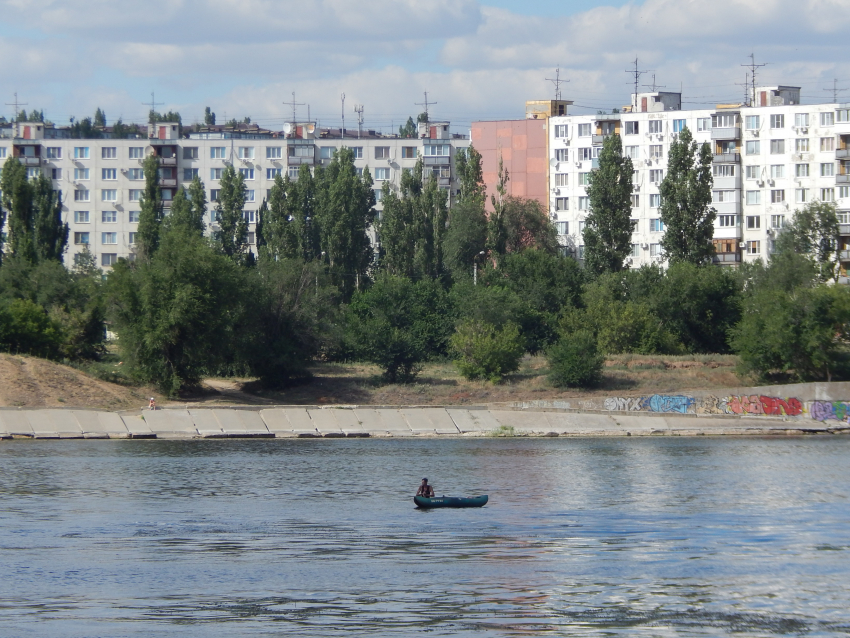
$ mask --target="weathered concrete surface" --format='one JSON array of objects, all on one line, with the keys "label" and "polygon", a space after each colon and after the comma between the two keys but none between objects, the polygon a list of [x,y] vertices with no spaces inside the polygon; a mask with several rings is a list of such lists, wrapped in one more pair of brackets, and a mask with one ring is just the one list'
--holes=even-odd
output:
[{"label": "weathered concrete surface", "polygon": [[447,408],[446,411],[457,428],[459,432],[466,434],[480,434],[494,431],[500,426],[499,422],[493,417],[489,410],[481,410],[457,408]]},{"label": "weathered concrete surface", "polygon": [[151,429],[147,422],[142,418],[142,414],[136,415],[121,415],[121,418],[131,438],[156,438],[156,434]]},{"label": "weathered concrete surface", "polygon": [[130,434],[126,426],[120,416],[114,413],[109,412],[74,410],[73,414],[80,426],[85,438],[128,438]]},{"label": "weathered concrete surface", "polygon": [[144,412],[142,416],[152,432],[159,438],[191,438],[200,435],[194,423],[192,416],[188,410],[153,410]]},{"label": "weathered concrete surface", "polygon": [[45,409],[36,411],[27,411],[27,417],[32,428],[34,438],[83,438],[83,432],[72,411],[53,409]]}]

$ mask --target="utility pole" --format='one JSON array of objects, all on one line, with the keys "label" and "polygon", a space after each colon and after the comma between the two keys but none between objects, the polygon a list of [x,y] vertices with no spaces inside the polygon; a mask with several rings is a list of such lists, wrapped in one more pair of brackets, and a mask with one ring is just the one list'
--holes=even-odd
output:
[{"label": "utility pole", "polygon": [[344,113],[345,93],[341,93],[341,105],[342,121],[341,136],[344,140],[345,132],[345,117]]},{"label": "utility pole", "polygon": [[291,106],[293,112],[292,117],[292,121],[293,127],[297,121],[296,110],[298,106],[302,106],[306,103],[297,103],[295,97],[295,93],[293,90],[292,95],[292,102],[282,102],[283,105]]},{"label": "utility pole", "polygon": [[569,83],[571,80],[560,80],[560,70],[558,66],[556,69],[556,79],[548,78],[544,78],[548,81],[553,83],[555,87],[555,100],[560,102],[561,98],[561,92],[560,85],[563,83]]},{"label": "utility pole", "polygon": [[637,97],[639,88],[639,84],[640,76],[653,70],[639,70],[638,65],[638,58],[636,57],[634,64],[634,69],[629,69],[624,72],[634,75],[634,101],[633,108],[636,112],[637,106]]},{"label": "utility pole", "polygon": [[151,124],[155,123],[154,116],[156,112],[155,108],[156,106],[165,105],[162,103],[155,103],[155,94],[153,91],[151,94],[151,103],[142,103],[150,107],[149,115],[149,119]]},{"label": "utility pole", "polygon": [[19,115],[19,107],[29,105],[26,103],[18,103],[18,95],[16,91],[14,94],[14,103],[7,103],[5,105],[14,106],[14,115],[11,121],[14,127],[14,134],[17,138],[18,132],[17,122]]},{"label": "utility pole", "polygon": [[424,106],[426,118],[427,121],[430,121],[429,112],[429,105],[432,106],[437,104],[437,102],[428,102],[428,93],[426,90],[424,93],[424,103],[415,103],[416,106]]},{"label": "utility pole", "polygon": [[354,110],[357,114],[358,120],[358,139],[360,139],[362,134],[362,125],[363,121],[364,105],[355,105]]},{"label": "utility pole", "polygon": [[837,79],[834,79],[833,84],[833,88],[829,89],[829,88],[822,90],[829,91],[833,91],[833,102],[838,104],[838,94],[846,91],[849,89],[843,88],[841,89],[837,88]]},{"label": "utility pole", "polygon": [[756,64],[755,62],[754,53],[751,53],[751,64],[740,65],[750,69],[751,87],[751,98],[748,102],[748,106],[755,106],[756,73],[758,68],[765,67],[768,63]]}]

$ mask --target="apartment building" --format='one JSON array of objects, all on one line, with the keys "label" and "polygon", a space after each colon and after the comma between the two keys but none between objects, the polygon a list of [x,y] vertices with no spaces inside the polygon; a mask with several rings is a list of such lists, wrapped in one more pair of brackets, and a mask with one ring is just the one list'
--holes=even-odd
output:
[{"label": "apartment building", "polygon": [[710,110],[681,110],[681,94],[666,92],[640,93],[632,96],[632,105],[617,113],[553,117],[548,120],[550,211],[564,248],[579,259],[583,257],[582,233],[588,210],[586,187],[591,171],[598,166],[598,156],[605,138],[613,133],[621,136],[625,155],[632,159],[634,167],[634,191],[632,197],[633,240],[629,266],[664,262],[660,243],[664,230],[659,213],[659,186],[665,174],[670,144],[686,126],[698,143],[708,142],[712,149],[713,205],[717,212],[714,233],[715,263],[727,266],[770,257],[776,236],[797,209],[814,200],[834,202],[838,207],[842,238],[841,254],[842,266],[850,264],[850,114],[850,104],[800,105],[800,87],[756,87],[751,103],[758,106],[720,105]]},{"label": "apartment building", "polygon": [[148,138],[128,139],[68,139],[61,130],[47,128],[41,123],[15,123],[0,140],[0,167],[7,157],[15,157],[27,167],[30,178],[42,172],[52,179],[55,189],[62,192],[63,214],[71,229],[66,264],[71,264],[86,247],[95,255],[100,266],[109,268],[120,258],[134,258],[141,197],[144,188],[143,161],[150,154],[160,158],[160,183],[166,210],[175,193],[198,176],[205,184],[209,205],[208,232],[217,230],[214,213],[222,170],[231,164],[244,176],[247,192],[244,212],[249,225],[248,243],[254,246],[257,211],[270,190],[277,175],[288,175],[295,180],[301,166],[328,165],[336,151],[345,146],[353,151],[358,172],[368,169],[373,179],[378,211],[384,182],[397,190],[403,169],[412,169],[419,157],[451,199],[457,191],[454,159],[458,150],[469,146],[468,135],[451,134],[449,121],[420,124],[418,138],[387,137],[373,131],[344,131],[318,128],[312,121],[286,124],[280,133],[260,129],[228,130],[223,127],[208,127],[182,134],[177,123],[160,123],[148,126]]}]

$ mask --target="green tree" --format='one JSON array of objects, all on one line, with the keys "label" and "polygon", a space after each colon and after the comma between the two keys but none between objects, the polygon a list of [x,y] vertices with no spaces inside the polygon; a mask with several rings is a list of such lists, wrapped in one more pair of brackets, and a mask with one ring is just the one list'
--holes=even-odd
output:
[{"label": "green tree", "polygon": [[53,190],[52,181],[42,173],[31,182],[33,213],[33,225],[32,229],[35,259],[39,261],[52,260],[62,262],[69,235],[69,225],[62,222],[62,209],[61,192]]},{"label": "green tree", "polygon": [[114,124],[112,128],[112,139],[130,139],[142,135],[142,132],[137,124],[125,125],[120,117]]},{"label": "green tree", "polygon": [[417,129],[416,124],[410,116],[405,125],[399,127],[399,138],[417,138]]},{"label": "green tree", "polygon": [[598,351],[597,342],[592,333],[588,331],[580,330],[561,339],[547,350],[547,360],[550,368],[549,377],[550,382],[556,387],[576,387],[585,388],[595,386],[601,381],[604,362],[604,356]]},{"label": "green tree", "polygon": [[207,205],[206,193],[203,181],[196,175],[188,188],[187,194],[191,209],[188,224],[189,228],[193,229],[202,234],[206,231]]},{"label": "green tree", "polygon": [[452,349],[457,357],[454,362],[463,377],[470,380],[485,379],[495,383],[501,380],[503,376],[517,370],[524,352],[523,341],[518,326],[510,323],[500,328],[488,323],[473,319],[469,319],[460,323],[450,341]]},{"label": "green tree", "polygon": [[246,246],[248,225],[243,210],[246,197],[246,189],[243,175],[237,172],[233,165],[227,165],[222,172],[219,195],[215,208],[215,216],[220,228],[216,235],[217,243],[222,253],[228,257],[238,262],[243,260]]},{"label": "green tree", "polygon": [[459,194],[455,204],[449,211],[448,225],[443,242],[443,254],[446,267],[456,278],[467,274],[476,260],[480,261],[480,253],[486,250],[487,232],[487,217],[485,209],[486,194],[481,166],[481,155],[471,146],[464,151],[459,151],[456,156],[456,171],[460,185]]},{"label": "green tree", "polygon": [[623,156],[621,138],[617,135],[610,135],[604,141],[599,157],[599,169],[590,173],[590,183],[586,190],[589,201],[589,210],[583,233],[585,266],[591,273],[598,274],[623,271],[625,259],[631,252],[632,223],[631,218],[631,203],[633,166],[630,158]]},{"label": "green tree", "polygon": [[98,107],[94,116],[93,125],[101,128],[106,127],[106,119],[105,112]]},{"label": "green tree", "polygon": [[137,233],[137,243],[139,255],[143,259],[150,259],[158,248],[160,231],[163,214],[163,203],[161,191],[159,184],[159,158],[155,155],[148,155],[143,162],[143,172],[145,179],[145,187],[140,200],[140,206],[139,223]]},{"label": "green tree", "polygon": [[216,123],[216,113],[212,112],[210,106],[205,107],[204,120],[204,124],[207,126],[214,126]]},{"label": "green tree", "polygon": [[15,158],[10,156],[5,162],[0,180],[0,188],[2,207],[7,212],[8,228],[6,239],[6,251],[12,256],[19,257],[33,264],[36,260],[33,227],[33,190],[27,178],[26,168]]},{"label": "green tree", "polygon": [[102,132],[93,125],[91,118],[85,118],[75,122],[73,116],[71,119],[71,125],[69,128],[69,136],[73,139],[98,139],[102,137]]},{"label": "green tree", "polygon": [[820,281],[837,280],[838,270],[839,227],[835,204],[830,202],[815,201],[808,204],[801,210],[796,210],[793,217],[776,239],[776,252],[781,253],[795,253],[806,256],[817,267]]},{"label": "green tree", "polygon": [[270,190],[268,200],[264,201],[258,214],[258,219],[256,231],[259,256],[274,261],[284,259],[291,259],[303,256],[299,240],[299,234],[296,228],[296,220],[290,211],[290,202],[287,197],[287,189],[292,189],[292,184],[285,181],[281,176],[277,175]]},{"label": "green tree", "polygon": [[712,154],[708,142],[699,146],[686,126],[672,143],[669,151],[667,172],[660,186],[661,204],[659,211],[665,230],[661,245],[670,262],[687,261],[696,264],[710,263],[715,250],[712,243],[714,222],[717,211],[711,207],[712,197]]},{"label": "green tree", "polygon": [[4,350],[15,354],[24,353],[46,358],[58,358],[61,351],[62,336],[61,331],[61,326],[52,321],[43,307],[28,300],[16,299],[6,303],[0,303],[0,350]]}]

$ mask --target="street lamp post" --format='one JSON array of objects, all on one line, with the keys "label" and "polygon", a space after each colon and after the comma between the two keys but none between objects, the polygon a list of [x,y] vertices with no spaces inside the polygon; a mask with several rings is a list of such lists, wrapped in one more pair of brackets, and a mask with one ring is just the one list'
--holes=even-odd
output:
[{"label": "street lamp post", "polygon": [[484,251],[480,251],[474,258],[473,269],[474,285],[478,286],[477,285],[477,269],[478,259],[484,257],[485,253]]}]

